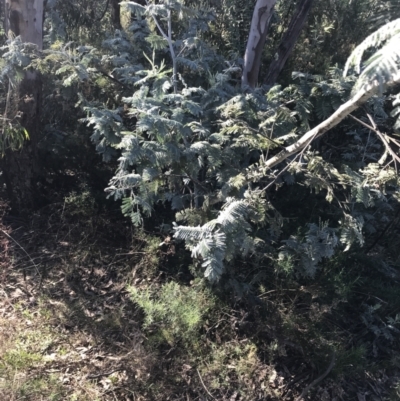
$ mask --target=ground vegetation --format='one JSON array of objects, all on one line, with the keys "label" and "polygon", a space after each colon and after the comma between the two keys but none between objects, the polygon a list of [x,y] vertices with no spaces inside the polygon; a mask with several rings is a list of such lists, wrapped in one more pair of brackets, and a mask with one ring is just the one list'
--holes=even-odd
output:
[{"label": "ground vegetation", "polygon": [[[0,154],[2,158],[0,197],[0,394],[3,400],[186,400],[257,401],[344,400],[398,400],[400,396],[400,256],[399,155],[400,9],[397,0],[275,1],[200,0],[121,1],[51,0],[4,0],[0,86],[1,123]],[[25,15],[44,29],[39,39],[21,25]],[[27,92],[27,79],[33,89]]]}]

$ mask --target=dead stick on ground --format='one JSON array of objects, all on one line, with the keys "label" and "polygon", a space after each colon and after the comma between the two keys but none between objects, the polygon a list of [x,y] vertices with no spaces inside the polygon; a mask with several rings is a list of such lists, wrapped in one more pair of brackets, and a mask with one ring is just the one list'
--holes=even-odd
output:
[{"label": "dead stick on ground", "polygon": [[196,369],[202,385],[205,390],[210,397],[215,400],[215,396],[214,398],[212,395],[209,391],[205,385],[198,369]]},{"label": "dead stick on ground", "polygon": [[303,390],[301,394],[295,401],[301,401],[305,397],[309,390],[320,382],[330,373],[334,366],[336,361],[336,356],[335,351],[332,356],[332,358],[330,364],[325,372],[311,383],[305,388]]},{"label": "dead stick on ground", "polygon": [[112,374],[117,372],[123,370],[122,368],[118,368],[106,373],[103,373],[95,375],[89,375],[85,378],[91,380],[103,377],[112,375]]}]

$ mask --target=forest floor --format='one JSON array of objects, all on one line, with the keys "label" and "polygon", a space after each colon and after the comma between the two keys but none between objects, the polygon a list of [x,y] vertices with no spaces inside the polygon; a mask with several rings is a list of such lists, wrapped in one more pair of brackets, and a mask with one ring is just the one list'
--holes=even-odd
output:
[{"label": "forest floor", "polygon": [[[153,286],[165,279],[157,267],[158,263],[168,262],[169,251],[161,252],[158,246],[161,239],[133,232],[129,224],[120,218],[118,214],[102,213],[88,197],[73,194],[62,203],[49,205],[27,219],[9,216],[6,204],[1,207],[3,221],[0,232],[0,399],[6,401],[25,400],[29,401],[164,400],[278,401],[301,400],[342,401],[400,400],[397,371],[380,366],[356,376],[331,375],[335,356],[330,354],[315,363],[302,363],[303,348],[276,332],[276,341],[267,340],[261,345],[260,338],[270,338],[275,327],[256,329],[256,318],[238,303],[236,309],[224,303],[213,317],[205,321],[201,330],[206,333],[192,353],[179,344],[152,346],[142,328],[143,314],[131,299],[128,286]],[[257,338],[247,334],[256,331]],[[352,360],[346,362],[351,368]]]},{"label": "forest floor", "polygon": [[[119,227],[115,230],[99,216],[83,215],[82,210],[70,212],[66,203],[50,206],[33,216],[30,221],[10,219],[9,225],[0,226],[1,247],[0,318],[0,399],[5,401],[22,400],[146,400],[145,388],[138,394],[138,383],[145,387],[152,367],[156,362],[144,348],[135,308],[128,298],[126,287],[127,283],[135,280],[135,268],[139,262],[129,240],[133,236]],[[118,232],[118,238],[113,237]]]}]

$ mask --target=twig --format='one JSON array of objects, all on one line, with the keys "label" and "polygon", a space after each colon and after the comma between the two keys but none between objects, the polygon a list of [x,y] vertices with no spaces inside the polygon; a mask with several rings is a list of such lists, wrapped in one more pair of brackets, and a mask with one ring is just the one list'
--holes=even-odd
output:
[{"label": "twig", "polygon": [[385,301],[376,296],[369,294],[357,291],[352,291],[355,293],[356,293],[368,296],[368,297],[372,297],[378,300],[383,303],[387,304],[389,303]]},{"label": "twig", "polygon": [[198,369],[196,367],[196,370],[200,379],[202,385],[205,390],[210,397],[215,400],[215,396],[214,398],[211,393],[209,391],[205,385]]},{"label": "twig", "polygon": [[[148,252],[129,252],[127,253],[123,253],[117,254],[114,256],[127,256],[139,254],[148,254]],[[125,260],[123,259],[119,261]]]},{"label": "twig", "polygon": [[103,19],[106,14],[107,10],[109,6],[109,0],[107,0],[107,2],[104,10],[101,16],[99,16],[101,17],[97,19],[97,22],[99,22]]},{"label": "twig", "polygon": [[122,82],[116,78],[110,75],[102,70],[98,68],[97,67],[97,72],[101,74],[111,80],[117,83],[123,87],[125,89],[130,90],[130,88]]},{"label": "twig", "polygon": [[168,10],[168,42],[170,50],[171,58],[172,58],[173,70],[173,81],[174,93],[178,92],[177,91],[177,63],[176,58],[175,51],[173,47],[172,34],[172,17],[171,10]]},{"label": "twig", "polygon": [[295,384],[299,382],[302,382],[308,379],[307,375],[308,377],[309,372],[305,372],[291,380],[285,387],[283,390],[283,391],[282,395],[285,396],[291,387]]},{"label": "twig", "polygon": [[88,375],[86,378],[90,380],[91,380],[106,376],[110,376],[112,374],[119,371],[123,370],[122,368],[118,368],[109,372],[95,375]]},{"label": "twig", "polygon": [[12,237],[6,232],[4,230],[0,229],[0,233],[1,231],[5,236],[13,241],[27,256],[31,262],[34,267],[35,267],[38,274],[40,275],[40,273],[38,267],[32,258],[26,250]]},{"label": "twig", "polygon": [[[151,17],[152,17],[159,31],[168,44],[171,57],[173,66],[173,73],[172,82],[173,80],[174,93],[178,92],[177,91],[177,68],[176,55],[175,51],[173,47],[172,34],[172,16],[170,8],[167,13],[167,27],[168,29],[167,34],[161,26],[155,15],[151,12]],[[149,4],[148,0],[146,0],[146,4]]]},{"label": "twig", "polygon": [[306,144],[300,152],[286,165],[275,177],[263,190],[264,191],[265,191],[271,187],[276,180],[285,172],[289,169],[291,165],[295,163],[297,158],[301,159],[303,155],[307,150],[310,145],[315,138],[317,134],[316,132],[311,138],[309,138],[308,144]]},{"label": "twig", "polygon": [[397,173],[397,166],[396,161],[400,162],[400,159],[392,149],[390,146],[388,138],[390,138],[389,136],[380,132],[375,122],[372,117],[368,112],[367,115],[371,123],[374,128],[374,132],[376,132],[376,133],[384,143],[385,146],[387,150],[390,154],[395,162],[395,167]]},{"label": "twig", "polygon": [[[386,150],[392,157],[394,161],[400,162],[400,158],[396,154],[390,146],[386,138],[386,135],[380,132],[377,127],[371,116],[367,112],[367,115],[372,125],[372,126],[369,125],[361,120],[350,114],[349,115],[350,117],[359,123],[377,134],[380,139],[384,145],[386,149]],[[396,163],[395,164],[396,167]]]},{"label": "twig", "polygon": [[282,174],[288,170],[291,166],[291,165],[295,163],[297,158],[299,158],[301,161],[301,158],[304,152],[306,151],[307,147],[306,147],[298,154],[278,173],[276,175],[274,178],[262,191],[265,191],[271,187]]},{"label": "twig", "polygon": [[336,361],[336,354],[337,353],[333,352],[332,358],[330,363],[327,369],[322,375],[317,378],[305,388],[303,390],[301,394],[295,401],[300,401],[304,398],[311,388],[318,384],[320,382],[330,373],[334,366]]}]

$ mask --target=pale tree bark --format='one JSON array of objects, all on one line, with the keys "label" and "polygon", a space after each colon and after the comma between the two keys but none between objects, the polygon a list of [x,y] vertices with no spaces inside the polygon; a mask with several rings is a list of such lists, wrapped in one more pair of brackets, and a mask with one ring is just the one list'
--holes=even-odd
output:
[{"label": "pale tree bark", "polygon": [[[282,162],[291,156],[300,152],[313,142],[313,140],[320,137],[325,133],[337,125],[354,111],[359,108],[371,98],[382,90],[382,86],[380,82],[373,82],[365,87],[357,93],[345,103],[338,108],[330,117],[305,134],[293,144],[287,147],[276,155],[262,163],[259,167],[264,171],[270,169]],[[388,87],[394,86],[400,84],[400,73],[394,76],[391,81],[386,83],[385,86]]]},{"label": "pale tree bark", "polygon": [[15,36],[20,36],[22,41],[36,44],[41,51],[43,44],[43,22],[44,0],[5,0],[5,21],[6,33],[9,37],[10,32]]},{"label": "pale tree bark", "polygon": [[268,30],[275,5],[277,0],[257,0],[253,14],[248,40],[245,53],[242,80],[242,86],[245,90],[247,88],[254,89],[257,84],[258,80],[262,54],[266,40]]},{"label": "pale tree bark", "polygon": [[265,80],[265,84],[273,86],[276,82],[278,77],[285,65],[294,48],[298,38],[303,28],[313,4],[315,0],[300,0],[294,14],[278,48],[277,53],[277,57],[270,64]]},{"label": "pale tree bark", "polygon": [[[42,86],[40,74],[33,70],[28,70],[12,98],[15,104],[11,107],[18,115],[20,124],[25,128],[29,135],[29,139],[20,151],[14,152],[7,150],[3,167],[9,194],[12,196],[11,201],[14,208],[19,210],[33,208],[37,203],[36,183],[39,170],[39,164],[37,152],[37,146],[40,134],[40,118],[42,91]],[[9,38],[20,36],[22,41],[35,44],[40,51],[43,46],[43,22],[44,0],[5,0],[5,24],[6,32]],[[13,119],[12,115],[7,117]]]}]

